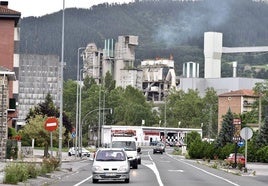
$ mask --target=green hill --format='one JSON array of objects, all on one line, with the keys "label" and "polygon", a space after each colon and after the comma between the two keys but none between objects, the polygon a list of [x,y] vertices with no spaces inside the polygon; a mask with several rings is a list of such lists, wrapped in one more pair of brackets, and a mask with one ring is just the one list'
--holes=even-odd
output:
[{"label": "green hill", "polygon": [[[189,61],[199,62],[202,76],[203,62],[203,44],[204,32],[211,31],[223,32],[223,42],[225,47],[240,46],[268,46],[268,4],[249,0],[203,0],[201,1],[152,1],[138,2],[126,4],[100,4],[87,9],[81,9],[71,8],[65,10],[65,58],[64,60],[67,64],[64,73],[66,79],[76,79],[77,49],[80,47],[85,47],[88,43],[95,42],[98,48],[104,48],[104,39],[111,38],[117,39],[119,35],[135,35],[139,36],[139,45],[136,50],[136,64],[139,64],[141,60],[151,58],[160,57],[167,58],[172,54],[175,61],[177,74],[182,74],[182,63]],[[50,54],[55,54],[61,57],[61,39],[62,11],[40,17],[27,17],[22,19],[20,24],[21,28],[21,36],[20,49],[21,53]],[[268,55],[240,54],[222,56],[224,61],[232,61],[237,60],[239,65],[245,64],[256,65],[260,65],[267,64],[268,59]],[[229,72],[227,67],[227,72],[223,72],[223,76],[228,76]]]}]

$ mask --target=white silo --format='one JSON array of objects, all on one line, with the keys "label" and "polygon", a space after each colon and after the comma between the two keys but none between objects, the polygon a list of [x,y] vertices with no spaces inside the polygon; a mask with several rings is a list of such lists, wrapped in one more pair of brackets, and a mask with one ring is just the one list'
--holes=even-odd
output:
[{"label": "white silo", "polygon": [[183,77],[188,78],[198,78],[199,76],[199,63],[193,62],[192,61],[190,62],[183,63]]},{"label": "white silo", "polygon": [[214,32],[205,32],[204,35],[204,55],[205,59],[204,68],[204,78],[220,78],[221,76],[221,66],[222,46],[222,40],[223,36],[222,33]]}]

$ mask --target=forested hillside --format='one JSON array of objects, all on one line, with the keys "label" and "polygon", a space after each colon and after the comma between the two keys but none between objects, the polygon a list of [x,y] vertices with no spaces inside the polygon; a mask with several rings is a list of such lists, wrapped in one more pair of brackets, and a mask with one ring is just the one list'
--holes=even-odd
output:
[{"label": "forested hillside", "polygon": [[[176,64],[176,71],[179,76],[182,71],[182,63],[189,61],[200,62],[201,73],[203,73],[203,46],[204,32],[211,31],[223,32],[223,42],[225,47],[238,46],[268,46],[268,4],[246,0],[206,0],[196,2],[189,1],[151,2],[140,2],[118,5],[120,4],[102,4],[85,9],[79,9],[73,8],[65,10],[65,61],[67,65],[64,72],[65,79],[76,79],[77,49],[80,47],[85,47],[88,43],[95,42],[99,48],[104,48],[104,39],[111,38],[117,39],[119,35],[135,35],[139,36],[139,45],[136,50],[137,65],[143,59],[159,57],[168,58],[172,53]],[[61,39],[62,11],[40,17],[29,17],[21,19],[21,44],[20,49],[21,53],[42,54],[55,54],[61,57]],[[245,75],[242,68],[247,64],[252,66],[268,64],[268,54],[234,54],[232,55],[223,55],[223,61],[229,62],[237,60],[240,68],[238,75]],[[231,71],[228,65],[223,65],[223,69],[222,75],[226,76],[230,75]],[[267,72],[264,71],[264,77],[268,78]],[[259,75],[254,74],[255,77]]]}]

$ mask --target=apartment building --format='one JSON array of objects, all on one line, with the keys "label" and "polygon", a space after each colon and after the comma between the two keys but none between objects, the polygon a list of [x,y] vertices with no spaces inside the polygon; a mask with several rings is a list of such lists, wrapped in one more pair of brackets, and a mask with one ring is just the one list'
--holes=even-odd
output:
[{"label": "apartment building", "polygon": [[218,97],[218,131],[220,131],[222,125],[221,124],[223,118],[222,116],[226,114],[229,108],[231,109],[231,112],[238,114],[240,114],[251,111],[253,103],[259,98],[259,96],[255,94],[253,90],[245,89],[239,89],[241,90],[232,91],[221,94]]},{"label": "apartment building", "polygon": [[[17,11],[9,9],[8,6],[8,2],[6,1],[0,1],[0,67],[2,67],[7,70],[15,72],[16,77],[20,76],[19,75],[18,73],[19,69],[19,39],[20,41],[19,33],[20,29],[19,28],[19,22],[21,15],[21,13]],[[8,83],[8,88],[9,94],[8,92],[10,102],[14,103],[12,106],[12,108],[8,108],[8,126],[12,127],[13,119],[17,117],[16,108],[16,103],[18,99],[18,83],[17,79]]]},{"label": "apartment building", "polygon": [[1,125],[0,126],[0,139],[1,137],[0,146],[0,151],[1,159],[5,157],[6,153],[6,149],[7,135],[8,127],[12,127],[17,116],[16,108],[16,104],[18,96],[18,82],[16,77],[18,77],[19,61],[19,22],[21,15],[21,13],[17,11],[9,9],[7,1],[0,1],[0,82],[1,86],[0,107],[1,111],[0,112]]}]

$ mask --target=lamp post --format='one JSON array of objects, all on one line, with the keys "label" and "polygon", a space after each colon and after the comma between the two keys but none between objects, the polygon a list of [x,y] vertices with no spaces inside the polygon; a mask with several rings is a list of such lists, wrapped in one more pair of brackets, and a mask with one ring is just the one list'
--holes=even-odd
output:
[{"label": "lamp post", "polygon": [[[75,140],[76,138],[75,143],[75,149],[77,149],[77,145],[79,128],[79,115],[81,118],[81,110],[79,110],[81,106],[79,108],[79,96],[81,93],[81,88],[80,90],[80,94],[79,91],[79,80],[81,79],[79,74],[80,66],[80,50],[85,49],[85,47],[79,47],[77,51],[77,85],[76,102],[76,133]],[[75,152],[75,156],[77,156],[77,150]]]},{"label": "lamp post", "polygon": [[60,119],[59,124],[60,122],[59,129],[59,162],[60,166],[61,166],[62,160],[62,138],[63,116],[63,75],[64,57],[64,18],[65,4],[65,0],[63,0],[63,4],[62,19],[62,35],[61,52],[61,58],[60,75]]},{"label": "lamp post", "polygon": [[97,138],[98,142],[98,149],[100,146],[100,138],[99,140],[100,134],[100,126],[101,112],[100,114],[101,106],[101,85],[98,86],[100,86],[99,91],[99,108],[98,106],[99,111],[99,115],[97,116],[99,116],[98,121],[98,129],[97,133],[98,139]]},{"label": "lamp post", "polygon": [[164,101],[165,101],[164,105],[165,103],[164,107],[165,105],[164,112],[164,128],[165,126],[164,133],[164,141],[166,144],[166,132],[167,134],[166,129],[167,125],[166,120],[166,96]]},{"label": "lamp post", "polygon": [[82,147],[82,134],[81,119],[81,103],[82,87],[82,80],[81,76],[83,71],[83,69],[80,70],[80,73],[79,86],[80,84],[79,88],[80,86],[79,91],[79,124],[78,122],[79,130],[79,140],[80,138],[79,143],[80,141],[79,145],[79,149],[83,148]]}]

